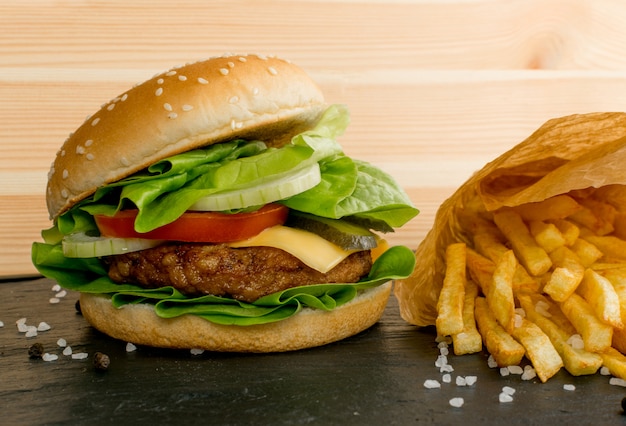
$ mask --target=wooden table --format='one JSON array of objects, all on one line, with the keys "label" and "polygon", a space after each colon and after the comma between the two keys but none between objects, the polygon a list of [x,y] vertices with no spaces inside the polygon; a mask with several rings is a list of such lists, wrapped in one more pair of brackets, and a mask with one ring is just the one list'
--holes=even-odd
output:
[{"label": "wooden table", "polygon": [[[429,379],[442,380],[442,374],[435,365],[439,352],[432,329],[418,329],[405,323],[398,315],[396,300],[392,298],[382,319],[378,324],[356,336],[334,344],[302,351],[274,354],[228,354],[155,349],[142,346],[128,353],[125,342],[111,339],[89,327],[75,309],[76,294],[70,293],[54,305],[48,301],[56,294],[50,279],[0,282],[0,319],[5,324],[0,330],[0,403],[3,425],[62,424],[151,424],[288,425],[306,424],[339,425],[481,424],[538,425],[563,424],[587,425],[622,424],[625,420],[620,406],[626,390],[609,384],[609,377],[598,375],[576,379],[563,371],[546,383],[521,380],[520,376],[502,377],[497,370],[488,368],[486,354],[448,357],[453,368],[452,383],[442,383],[441,389],[427,389],[423,383]],[[17,330],[16,322],[21,318],[36,326],[43,320],[52,328],[29,338]],[[46,352],[58,355],[58,361],[29,359],[28,349],[35,342],[43,344]],[[111,362],[107,371],[97,371],[92,363],[93,354],[98,351],[108,354]],[[85,352],[89,358],[81,360],[63,354],[56,341],[64,338],[75,354]],[[500,403],[498,397],[505,385],[516,389],[512,402]],[[456,377],[477,376],[476,385],[462,387],[455,385]],[[449,405],[449,399],[464,398],[464,405],[458,409]],[[575,391],[563,390],[566,384],[575,385]]]}]

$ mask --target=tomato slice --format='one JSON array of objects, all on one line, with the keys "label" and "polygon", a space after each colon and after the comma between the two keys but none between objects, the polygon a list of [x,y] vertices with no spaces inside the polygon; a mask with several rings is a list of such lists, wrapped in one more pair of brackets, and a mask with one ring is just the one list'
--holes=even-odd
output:
[{"label": "tomato slice", "polygon": [[287,220],[288,208],[280,204],[269,204],[256,211],[250,212],[231,214],[215,212],[186,212],[174,222],[145,233],[138,233],[133,227],[138,210],[123,210],[113,216],[95,215],[95,221],[102,235],[107,237],[126,238],[139,238],[191,242],[223,243],[244,240],[256,235],[266,228],[277,225],[281,225]]}]

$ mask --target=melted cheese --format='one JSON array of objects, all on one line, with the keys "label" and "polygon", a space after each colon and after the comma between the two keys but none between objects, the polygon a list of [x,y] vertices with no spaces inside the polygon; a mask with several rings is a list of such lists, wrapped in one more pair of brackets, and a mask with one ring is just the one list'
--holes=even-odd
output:
[{"label": "melted cheese", "polygon": [[282,226],[274,226],[263,231],[250,239],[229,244],[229,246],[236,248],[258,246],[265,246],[277,248],[285,251],[296,257],[310,267],[324,273],[329,271],[351,254],[359,250],[345,250],[315,234],[304,230]]}]

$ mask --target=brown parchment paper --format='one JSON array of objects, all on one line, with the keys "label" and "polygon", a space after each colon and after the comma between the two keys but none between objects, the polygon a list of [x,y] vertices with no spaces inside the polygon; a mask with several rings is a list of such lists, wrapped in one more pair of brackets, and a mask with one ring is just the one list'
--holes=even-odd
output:
[{"label": "brown parchment paper", "polygon": [[446,247],[453,242],[464,242],[471,246],[471,238],[462,227],[459,217],[463,210],[474,203],[481,203],[488,212],[506,206],[514,206],[538,201],[573,190],[593,187],[597,188],[611,184],[626,184],[626,113],[590,113],[573,115],[549,120],[524,141],[486,165],[469,179],[448,199],[438,209],[433,226],[416,250],[417,265],[412,275],[405,280],[396,282],[394,291],[399,303],[401,318],[412,324],[419,326],[434,325],[437,313],[436,306],[445,270],[444,255]]}]

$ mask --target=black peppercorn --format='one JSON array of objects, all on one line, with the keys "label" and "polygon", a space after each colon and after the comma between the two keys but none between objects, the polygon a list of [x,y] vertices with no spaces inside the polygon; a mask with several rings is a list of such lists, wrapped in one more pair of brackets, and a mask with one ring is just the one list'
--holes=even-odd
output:
[{"label": "black peppercorn", "polygon": [[93,361],[94,367],[98,370],[105,371],[107,370],[110,364],[110,360],[109,356],[101,352],[97,352],[94,354]]},{"label": "black peppercorn", "polygon": [[44,352],[44,348],[42,344],[40,343],[33,343],[35,344],[31,345],[28,351],[28,354],[30,358],[34,359],[38,358],[42,358],[42,356]]},{"label": "black peppercorn", "polygon": [[623,414],[626,414],[626,397],[624,397],[621,401],[621,405],[622,409],[624,412]]}]

